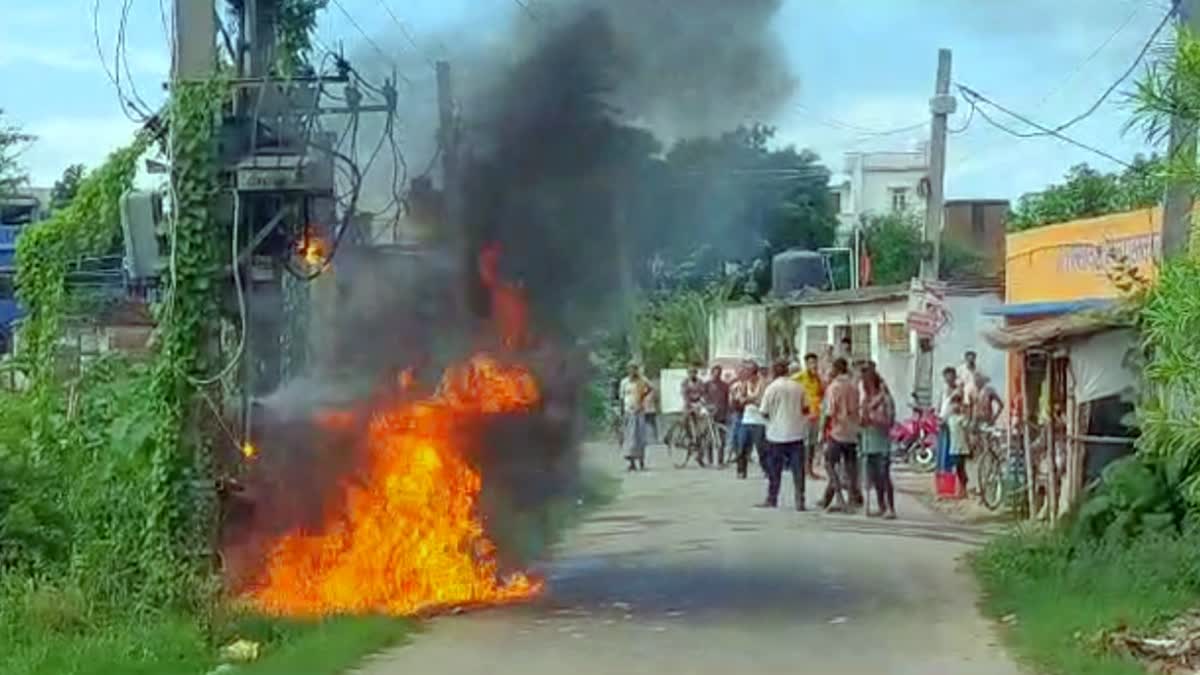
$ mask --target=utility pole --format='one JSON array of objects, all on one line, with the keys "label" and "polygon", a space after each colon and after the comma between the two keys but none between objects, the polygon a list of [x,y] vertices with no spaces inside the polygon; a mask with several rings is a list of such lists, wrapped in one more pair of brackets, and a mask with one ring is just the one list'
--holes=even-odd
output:
[{"label": "utility pole", "polygon": [[[931,135],[928,160],[929,166],[927,206],[922,237],[923,247],[920,265],[920,283],[922,297],[928,297],[928,286],[937,281],[939,277],[941,231],[944,214],[944,187],[948,118],[955,110],[956,102],[950,91],[952,55],[950,49],[938,50],[938,62],[934,96],[930,100],[931,124]],[[932,337],[920,340],[920,348],[917,355],[914,392],[922,405],[931,405],[932,399],[934,363]]]},{"label": "utility pole", "polygon": [[[1163,206],[1162,241],[1162,256],[1164,260],[1187,253],[1192,217],[1192,208],[1195,195],[1195,186],[1186,181],[1175,181],[1168,185]],[[1195,121],[1176,115],[1171,121],[1168,157],[1173,160],[1178,158],[1190,164],[1195,162],[1197,146],[1197,129]],[[1176,6],[1178,26],[1182,30],[1188,30],[1200,35],[1200,0],[1176,0]]]},{"label": "utility pole", "polygon": [[956,101],[949,91],[951,80],[951,66],[952,58],[950,49],[940,49],[938,53],[938,63],[935,93],[929,104],[932,117],[929,157],[928,195],[923,235],[925,247],[921,260],[920,275],[923,281],[936,281],[939,275],[941,230],[944,216],[944,186],[948,117],[955,109]]},{"label": "utility pole", "polygon": [[172,81],[176,83],[191,80],[202,80],[211,77],[216,67],[216,17],[213,0],[175,0],[174,44]]}]

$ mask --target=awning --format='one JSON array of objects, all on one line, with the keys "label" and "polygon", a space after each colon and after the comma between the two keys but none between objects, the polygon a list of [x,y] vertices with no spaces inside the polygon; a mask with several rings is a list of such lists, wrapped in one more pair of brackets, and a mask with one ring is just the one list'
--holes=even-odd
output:
[{"label": "awning", "polygon": [[1020,303],[999,305],[984,308],[983,314],[993,316],[1020,317],[1047,315],[1058,315],[1082,312],[1090,310],[1103,310],[1115,307],[1116,301],[1109,298],[1087,298],[1078,300],[1043,302]]},{"label": "awning", "polygon": [[1019,351],[1050,344],[1079,339],[1112,329],[1129,327],[1131,323],[1128,319],[1113,312],[1085,311],[1030,321],[1022,324],[998,328],[985,333],[985,340],[998,350]]}]

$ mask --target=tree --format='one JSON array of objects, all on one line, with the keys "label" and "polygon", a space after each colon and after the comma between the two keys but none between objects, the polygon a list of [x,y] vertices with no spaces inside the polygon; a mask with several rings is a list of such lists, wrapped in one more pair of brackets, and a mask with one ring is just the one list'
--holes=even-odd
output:
[{"label": "tree", "polygon": [[13,193],[26,182],[27,178],[17,161],[20,148],[33,140],[32,136],[22,133],[19,128],[6,124],[3,119],[4,110],[0,108],[0,195]]},{"label": "tree", "polygon": [[684,139],[675,143],[662,159],[649,162],[640,184],[636,230],[645,234],[638,247],[651,258],[675,263],[690,260],[696,280],[720,274],[721,263],[732,261],[749,262],[756,271],[757,296],[769,288],[769,265],[752,265],[756,261],[768,262],[773,254],[794,247],[814,249],[833,244],[836,218],[827,186],[830,174],[813,151],[770,147],[775,130],[762,124],[742,127],[715,137]]},{"label": "tree", "polygon": [[1063,183],[1051,185],[1044,191],[1023,195],[1009,217],[1009,230],[1018,231],[1047,224],[1099,216],[1153,206],[1161,200],[1165,187],[1166,163],[1156,155],[1149,158],[1139,156],[1122,172],[1104,173],[1084,164],[1074,166],[1067,173]]},{"label": "tree", "polygon": [[[863,221],[863,239],[871,260],[872,273],[870,282],[874,285],[886,285],[906,283],[919,274],[922,245],[922,222],[914,215],[907,213],[891,213],[883,215],[866,216]],[[939,277],[943,279],[963,278],[980,272],[980,257],[956,241],[942,238]]]},{"label": "tree", "polygon": [[85,167],[81,164],[74,164],[67,167],[59,180],[55,182],[51,194],[51,208],[56,210],[69,204],[77,192],[85,172]]}]

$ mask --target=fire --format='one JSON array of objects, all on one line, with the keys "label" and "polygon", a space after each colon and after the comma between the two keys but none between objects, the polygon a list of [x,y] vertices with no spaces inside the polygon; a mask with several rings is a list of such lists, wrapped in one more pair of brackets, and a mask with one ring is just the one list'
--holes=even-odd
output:
[{"label": "fire", "polygon": [[303,235],[296,244],[296,252],[309,266],[316,267],[325,263],[327,255],[325,241],[316,233],[312,227],[305,228]]},{"label": "fire", "polygon": [[291,616],[372,613],[406,615],[451,605],[504,603],[528,598],[540,591],[541,582],[520,573],[501,579],[493,543],[486,538],[477,508],[482,476],[463,456],[460,432],[465,424],[489,414],[528,411],[541,401],[534,376],[523,367],[505,364],[481,354],[446,373],[436,393],[428,399],[403,402],[376,413],[369,424],[366,439],[367,465],[363,476],[344,484],[344,499],[326,516],[320,532],[292,531],[274,544],[259,583],[247,594],[251,604],[263,612]]},{"label": "fire", "polygon": [[258,455],[258,450],[254,444],[248,441],[243,444],[241,450],[243,456],[247,459],[252,459]]}]

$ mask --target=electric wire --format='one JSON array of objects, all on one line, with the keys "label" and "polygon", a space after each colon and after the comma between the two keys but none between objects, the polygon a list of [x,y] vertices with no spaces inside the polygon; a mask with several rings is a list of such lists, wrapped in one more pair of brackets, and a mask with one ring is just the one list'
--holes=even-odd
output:
[{"label": "electric wire", "polygon": [[[1106,158],[1124,167],[1130,167],[1129,163],[1105,151],[1089,145],[1063,134],[1057,130],[1042,125],[993,101],[964,85],[958,83],[958,87],[965,97],[976,107],[976,111],[980,117],[996,128],[1017,138],[1030,138],[1044,136],[1049,136],[1057,138],[1067,143]],[[981,108],[977,104],[981,102],[987,104],[1023,123],[1037,130],[1042,133],[1019,132],[995,120]]]}]

